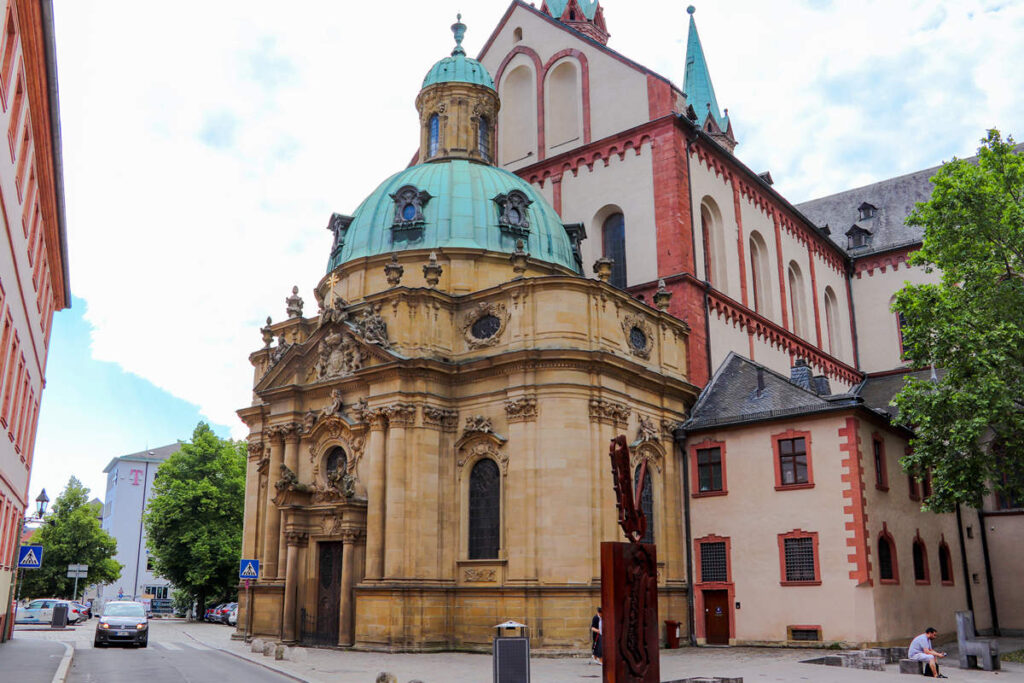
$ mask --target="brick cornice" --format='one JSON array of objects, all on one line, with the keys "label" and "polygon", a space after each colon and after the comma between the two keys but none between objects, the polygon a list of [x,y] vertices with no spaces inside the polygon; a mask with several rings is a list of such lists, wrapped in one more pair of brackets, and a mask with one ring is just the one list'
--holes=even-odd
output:
[{"label": "brick cornice", "polygon": [[889,268],[897,271],[901,265],[909,267],[908,260],[911,253],[920,249],[922,244],[916,244],[882,253],[867,255],[857,259],[853,263],[853,273],[859,279],[866,273],[870,278],[876,269],[883,273]]}]

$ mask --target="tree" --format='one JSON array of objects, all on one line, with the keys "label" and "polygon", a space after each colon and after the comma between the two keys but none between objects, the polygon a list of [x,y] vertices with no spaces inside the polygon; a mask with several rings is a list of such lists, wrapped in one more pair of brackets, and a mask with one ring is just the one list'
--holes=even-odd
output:
[{"label": "tree", "polygon": [[147,541],[156,574],[169,580],[177,587],[196,597],[202,610],[207,596],[228,595],[237,583],[237,567],[240,558],[245,484],[245,444],[218,438],[207,423],[200,422],[195,429],[191,441],[161,464],[156,474],[145,518]]},{"label": "tree", "polygon": [[71,477],[66,487],[54,502],[52,510],[41,527],[33,534],[32,543],[42,545],[44,550],[42,567],[22,572],[21,595],[28,597],[60,597],[73,598],[75,580],[67,577],[67,565],[72,564],[85,564],[89,566],[87,578],[78,580],[79,593],[88,585],[111,583],[120,577],[122,565],[113,559],[117,550],[116,540],[100,527],[101,508],[99,503],[88,503],[89,490],[75,477]]},{"label": "tree", "polygon": [[929,201],[917,205],[906,223],[925,228],[923,247],[911,256],[910,264],[941,271],[940,283],[906,286],[897,296],[893,309],[902,315],[904,357],[912,366],[940,368],[936,380],[909,379],[895,401],[901,422],[914,427],[913,452],[901,460],[908,472],[931,473],[934,492],[925,505],[935,511],[950,511],[959,503],[978,507],[989,490],[1020,500],[1024,491],[1024,361],[1024,156],[1013,151],[1014,139],[1002,140],[998,130],[990,130],[982,142],[976,164],[956,159],[942,166],[933,179],[935,189]]}]

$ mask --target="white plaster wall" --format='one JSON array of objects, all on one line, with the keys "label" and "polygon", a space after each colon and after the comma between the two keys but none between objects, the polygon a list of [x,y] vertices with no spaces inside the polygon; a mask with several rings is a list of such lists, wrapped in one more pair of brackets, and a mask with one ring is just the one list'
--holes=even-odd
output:
[{"label": "white plaster wall", "polygon": [[939,272],[926,273],[923,268],[911,268],[902,263],[898,269],[887,267],[884,273],[875,268],[872,275],[865,271],[851,279],[861,367],[865,372],[877,372],[904,366],[900,354],[896,315],[890,309],[891,298],[907,284],[936,283],[940,278]]},{"label": "white plaster wall", "polygon": [[724,262],[726,271],[722,277],[715,275],[715,287],[736,301],[741,302],[739,279],[739,261],[737,245],[737,228],[735,216],[732,187],[723,176],[717,174],[699,161],[696,155],[691,153],[688,166],[692,192],[692,203],[691,212],[694,217],[695,242],[694,246],[699,277],[703,278],[704,250],[700,232],[700,217],[701,203],[709,197],[717,207],[723,222],[713,227],[720,231],[721,242],[725,250]]},{"label": "white plaster wall", "polygon": [[749,336],[745,329],[741,328],[739,324],[728,321],[724,315],[720,316],[712,310],[709,323],[710,335],[711,360],[712,366],[709,372],[714,373],[726,358],[730,351],[734,352],[744,357],[750,357],[749,342]]}]

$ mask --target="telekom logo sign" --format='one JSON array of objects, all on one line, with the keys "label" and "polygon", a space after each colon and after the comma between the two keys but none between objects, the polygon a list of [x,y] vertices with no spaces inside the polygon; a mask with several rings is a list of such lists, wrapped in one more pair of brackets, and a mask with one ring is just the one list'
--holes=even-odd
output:
[{"label": "telekom logo sign", "polygon": [[131,482],[133,486],[140,486],[140,477],[143,473],[143,469],[134,469],[134,468],[130,470],[130,474]]}]

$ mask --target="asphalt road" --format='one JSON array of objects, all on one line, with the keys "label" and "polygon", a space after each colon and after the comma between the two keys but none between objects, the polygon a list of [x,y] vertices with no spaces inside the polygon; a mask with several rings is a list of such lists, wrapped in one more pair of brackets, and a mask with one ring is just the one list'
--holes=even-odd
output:
[{"label": "asphalt road", "polygon": [[148,648],[117,646],[99,649],[78,643],[67,683],[172,683],[227,683],[243,680],[247,683],[280,683],[292,680],[267,669],[197,643],[186,638],[178,641],[154,639],[151,632]]}]

